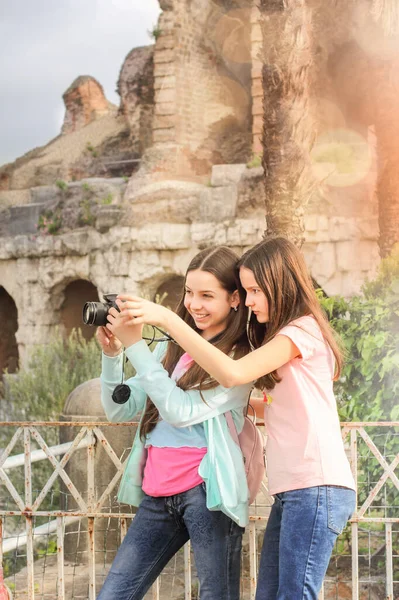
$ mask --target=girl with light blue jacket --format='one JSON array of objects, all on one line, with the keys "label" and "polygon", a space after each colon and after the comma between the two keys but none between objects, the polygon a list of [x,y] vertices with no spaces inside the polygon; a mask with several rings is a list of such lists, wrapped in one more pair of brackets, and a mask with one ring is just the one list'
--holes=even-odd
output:
[{"label": "girl with light blue jacket", "polygon": [[[102,403],[108,419],[113,422],[127,422],[141,412],[138,429],[122,479],[118,496],[121,502],[138,506],[138,510],[124,539],[97,600],[140,600],[174,555],[190,538],[194,554],[200,585],[200,600],[239,600],[241,536],[248,521],[248,492],[242,454],[230,434],[224,413],[231,411],[237,430],[241,430],[244,420],[243,410],[251,389],[251,383],[227,389],[218,384],[174,342],[158,343],[153,354],[141,336],[141,327],[125,326],[117,309],[110,309],[107,328],[99,328],[97,336],[103,350],[102,375]],[[226,247],[205,249],[193,258],[186,273],[184,293],[176,313],[203,337],[224,352],[238,358],[249,351],[246,333],[246,310],[238,295],[237,255]],[[126,382],[130,389],[130,396],[125,404],[117,404],[112,398],[115,388],[120,382],[123,361],[122,344],[126,349],[126,355],[136,370],[136,376]]]}]

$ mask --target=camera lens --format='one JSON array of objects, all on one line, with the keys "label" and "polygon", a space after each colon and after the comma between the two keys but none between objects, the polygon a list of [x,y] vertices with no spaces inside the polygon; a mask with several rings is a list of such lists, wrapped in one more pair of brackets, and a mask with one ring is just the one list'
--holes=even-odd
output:
[{"label": "camera lens", "polygon": [[88,302],[84,304],[83,311],[83,322],[87,325],[93,325],[94,323],[96,313],[95,304],[94,302]]},{"label": "camera lens", "polygon": [[88,302],[84,304],[83,311],[83,316],[82,314],[84,324],[88,325],[101,326],[105,326],[107,323],[108,306],[106,306],[100,302]]}]

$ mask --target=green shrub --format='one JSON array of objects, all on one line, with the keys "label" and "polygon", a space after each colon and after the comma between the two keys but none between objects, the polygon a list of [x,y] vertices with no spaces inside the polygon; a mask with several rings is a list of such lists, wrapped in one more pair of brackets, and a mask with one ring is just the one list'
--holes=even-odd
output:
[{"label": "green shrub", "polygon": [[399,283],[399,244],[396,244],[393,248],[389,256],[382,260],[380,264],[377,276],[373,281],[368,281],[363,287],[363,292],[366,298],[371,299],[377,298],[382,296],[386,297],[390,295],[392,288],[397,290]]},{"label": "green shrub", "polygon": [[91,143],[92,142],[88,142],[86,146],[86,149],[91,153],[94,158],[98,156],[98,154],[97,152]]},{"label": "green shrub", "polygon": [[89,193],[92,193],[93,191],[92,187],[86,182],[84,182],[81,187],[82,187],[82,190]]},{"label": "green shrub", "polygon": [[112,203],[113,197],[112,193],[109,193],[107,196],[101,199],[101,204],[104,205],[110,205]]},{"label": "green shrub", "polygon": [[253,168],[257,168],[262,166],[262,154],[256,154],[256,153],[252,155],[251,160],[247,163],[246,167],[250,169]]},{"label": "green shrub", "polygon": [[80,212],[78,222],[80,226],[93,226],[95,222],[95,216],[92,211],[92,202],[87,197],[80,202]]},{"label": "green shrub", "polygon": [[50,337],[45,345],[36,346],[32,353],[26,369],[22,369],[15,375],[7,378],[7,384],[4,388],[4,400],[11,402],[20,419],[47,421],[57,420],[61,412],[67,396],[80,384],[88,380],[99,376],[101,371],[101,353],[95,339],[86,342],[79,330],[74,330],[66,340],[58,328]]},{"label": "green shrub", "polygon": [[[36,346],[32,353],[26,369],[21,369],[17,374],[7,377],[7,385],[3,386],[3,396],[5,401],[11,403],[15,410],[15,418],[40,421],[53,421],[58,419],[67,397],[81,383],[100,376],[101,370],[101,351],[98,343],[94,337],[87,342],[79,330],[73,330],[69,337],[65,339],[60,330],[56,329],[45,345]],[[133,375],[134,371],[129,361],[125,367],[125,378]],[[152,338],[152,327],[145,325],[143,335]]]},{"label": "green shrub", "polygon": [[399,388],[399,266],[398,254],[394,260],[392,257],[382,262],[380,271],[375,281],[365,285],[363,294],[347,299],[340,297],[323,298],[321,302],[330,318],[331,324],[343,340],[346,352],[346,357],[342,376],[336,384],[336,390],[341,420],[358,421],[399,420],[399,406],[398,402]]},{"label": "green shrub", "polygon": [[[35,347],[32,353],[26,369],[21,369],[18,373],[6,377],[6,383],[1,390],[2,399],[7,405],[12,406],[12,419],[32,421],[58,421],[68,395],[79,385],[100,375],[101,371],[101,350],[95,338],[86,341],[79,330],[74,330],[66,340],[59,330],[55,330],[45,345]],[[53,467],[47,459],[38,463],[32,463],[32,484],[33,498],[36,498],[53,472]],[[41,505],[41,510],[56,510],[60,508],[61,496],[60,478],[58,476]],[[49,446],[60,444],[59,431],[57,427],[36,427]],[[25,483],[24,466],[12,470],[10,475],[13,485],[23,497]],[[10,574],[25,566],[24,557],[17,564],[11,554],[5,557],[5,573]],[[15,427],[0,427],[0,447],[5,448],[15,432]],[[23,438],[19,439],[10,454],[16,455],[24,452]],[[125,366],[125,379],[134,375],[134,369],[128,361]],[[8,493],[0,495],[0,503],[2,508],[8,504]],[[40,525],[46,522],[48,517],[35,517],[35,525]],[[6,526],[19,530],[21,524],[12,520]],[[143,335],[152,338],[152,328],[145,326]],[[32,448],[36,447],[34,442]]]},{"label": "green shrub", "polygon": [[160,36],[162,34],[162,30],[156,25],[154,25],[152,29],[153,30],[148,30],[148,33],[150,37],[156,41]]},{"label": "green shrub", "polygon": [[60,211],[55,211],[47,210],[40,216],[36,227],[39,232],[44,235],[55,235],[61,229],[62,225],[62,217]]},{"label": "green shrub", "polygon": [[60,180],[56,180],[55,184],[61,191],[65,191],[68,189],[68,185],[65,181],[58,179]]},{"label": "green shrub", "polygon": [[[321,302],[329,316],[332,325],[343,341],[346,352],[345,362],[342,374],[335,387],[341,421],[399,421],[399,254],[396,248],[390,257],[382,261],[378,274],[374,281],[366,283],[361,294],[348,299],[340,297],[323,298]],[[373,487],[382,474],[382,467],[362,439],[358,439],[358,486],[359,506],[363,503]],[[399,437],[397,428],[373,427],[372,439],[389,464],[399,451]],[[395,516],[399,500],[396,488],[389,481],[379,493],[371,508],[374,516]],[[377,505],[384,506],[385,513],[375,508]]]},{"label": "green shrub", "polygon": [[[66,340],[60,331],[56,330],[45,345],[35,346],[26,369],[21,369],[17,374],[6,376],[6,384],[1,387],[4,401],[12,407],[12,420],[43,421],[55,421],[59,419],[68,395],[80,384],[99,375],[101,371],[101,353],[95,338],[87,342],[79,331],[73,331]],[[48,459],[32,465],[32,489],[35,498],[54,470]],[[42,510],[59,508],[60,481],[58,477],[42,503]],[[59,433],[57,427],[40,428],[40,432],[49,446],[59,444]],[[20,467],[13,470],[11,476],[14,486],[23,496],[24,484],[24,468]],[[8,444],[16,428],[4,427],[0,429],[0,446],[4,448]],[[23,453],[23,440],[19,440],[12,451],[12,455]],[[36,524],[41,524],[40,517]]]}]

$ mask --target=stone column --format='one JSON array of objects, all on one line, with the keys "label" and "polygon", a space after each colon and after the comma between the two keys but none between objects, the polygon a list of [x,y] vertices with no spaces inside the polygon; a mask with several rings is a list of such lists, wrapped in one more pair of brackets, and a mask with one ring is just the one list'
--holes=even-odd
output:
[{"label": "stone column", "polygon": [[175,11],[169,8],[172,3],[160,1],[160,5],[164,12],[159,17],[158,29],[159,35],[156,41],[154,55],[154,69],[155,111],[153,123],[153,139],[154,145],[168,143],[172,144],[177,142],[176,137],[176,56],[177,49],[176,28],[175,22],[176,18]]},{"label": "stone column", "polygon": [[207,0],[159,0],[163,11],[159,20],[154,55],[154,99],[153,146],[144,154],[139,172],[130,180],[126,195],[127,200],[132,200],[143,186],[158,181],[174,179],[202,182],[210,181],[212,164],[244,162],[250,157],[250,52],[249,11],[248,0],[242,0],[243,6],[229,10]]},{"label": "stone column", "polygon": [[[100,399],[100,379],[93,379],[78,386],[67,398],[60,420],[75,423],[75,426],[66,426],[60,427],[60,442],[65,443],[74,440],[80,429],[79,422],[107,421]],[[96,557],[103,551],[105,561],[111,564],[121,540],[118,518],[109,519],[105,518],[95,519],[95,539]],[[87,562],[88,556],[87,551],[88,545],[87,522],[84,517],[81,523],[74,523],[66,527],[65,545],[65,559],[83,563]],[[103,447],[101,443],[97,443],[94,449],[94,467],[95,503],[99,499],[116,473],[116,467]],[[87,501],[88,485],[87,460],[87,448],[75,450],[65,468],[70,478],[85,501]],[[131,427],[124,426],[104,427],[102,431],[105,437],[118,457],[123,461],[132,444],[137,427],[137,422],[132,422]],[[119,483],[116,488],[112,491],[103,508],[103,513],[112,512],[136,512],[131,506],[119,504],[116,498]],[[61,509],[66,511],[81,510],[63,482],[61,488]],[[97,562],[101,563],[102,559],[97,558]]]}]

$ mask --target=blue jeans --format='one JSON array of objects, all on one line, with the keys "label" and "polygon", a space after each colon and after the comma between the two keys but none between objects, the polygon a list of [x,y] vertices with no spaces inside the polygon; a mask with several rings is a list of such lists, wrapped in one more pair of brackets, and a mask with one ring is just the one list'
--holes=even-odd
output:
[{"label": "blue jeans", "polygon": [[117,553],[97,600],[141,600],[172,557],[190,538],[194,555],[200,586],[200,600],[239,600],[240,584],[240,560],[243,529],[220,511],[209,511],[206,506],[206,495],[204,483],[186,492],[168,497],[155,497],[145,496]]},{"label": "blue jeans", "polygon": [[261,555],[256,600],[317,600],[336,539],[342,531],[355,509],[355,491],[337,486],[321,486],[289,491],[276,495],[267,525]]}]

